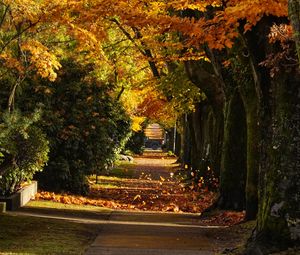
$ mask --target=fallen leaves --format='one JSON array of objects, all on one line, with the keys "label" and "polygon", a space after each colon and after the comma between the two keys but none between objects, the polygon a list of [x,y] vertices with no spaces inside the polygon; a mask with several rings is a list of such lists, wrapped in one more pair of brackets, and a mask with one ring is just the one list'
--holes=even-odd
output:
[{"label": "fallen leaves", "polygon": [[[161,171],[153,166],[157,163],[152,160],[161,160],[152,158],[150,160],[153,165],[151,171],[150,162],[145,162],[145,169],[141,169],[141,165],[134,166],[140,170],[135,170],[138,175],[131,179],[127,178],[123,178],[100,176],[98,178],[99,183],[90,182],[91,186],[90,192],[86,197],[63,194],[58,194],[47,192],[41,192],[37,194],[36,199],[52,200],[53,201],[67,204],[86,205],[90,205],[114,209],[123,210],[150,211],[184,213],[201,213],[212,205],[216,199],[216,193],[203,189],[190,189],[168,172]],[[244,220],[244,213],[236,212],[222,212],[203,220],[203,224],[212,225],[232,225]]]},{"label": "fallen leaves", "polygon": [[[181,185],[179,181],[175,182],[161,176],[160,176],[159,180],[153,180],[147,175],[142,179],[131,179],[105,180],[105,186],[97,185],[93,185],[90,192],[86,197],[63,194],[57,194],[49,192],[39,192],[36,197],[36,199],[52,200],[53,201],[67,204],[86,205],[90,205],[106,207],[114,209],[119,209],[151,211],[176,212],[177,213],[184,212],[197,213],[201,212],[210,206],[213,202],[215,198],[215,194],[211,192],[206,192],[204,193],[188,190]],[[99,179],[101,182],[101,177]],[[111,186],[111,188],[106,187]]]},{"label": "fallen leaves", "polygon": [[236,211],[220,211],[214,215],[209,217],[208,218],[203,220],[203,222],[206,226],[207,225],[229,226],[237,224],[241,222],[245,219],[245,211],[240,212]]}]

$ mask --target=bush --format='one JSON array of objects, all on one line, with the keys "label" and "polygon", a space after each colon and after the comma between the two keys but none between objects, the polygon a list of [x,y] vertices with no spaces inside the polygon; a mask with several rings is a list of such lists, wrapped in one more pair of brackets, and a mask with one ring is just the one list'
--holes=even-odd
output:
[{"label": "bush", "polygon": [[133,132],[132,136],[130,138],[127,143],[125,147],[125,149],[134,153],[135,154],[142,154],[144,150],[145,142],[146,137],[144,132],[143,130],[138,132]]},{"label": "bush", "polygon": [[3,122],[0,127],[0,151],[1,155],[0,164],[0,194],[5,196],[16,192],[24,181],[30,181],[36,172],[41,171],[48,159],[48,153],[49,151],[48,142],[44,133],[37,127],[33,124],[38,120],[39,115],[38,111],[30,118],[22,116],[20,112],[17,111],[11,114],[7,113],[2,116],[2,120]]},{"label": "bush", "polygon": [[86,175],[99,173],[106,170],[112,163],[115,159],[116,155],[122,148],[130,130],[130,121],[128,117],[120,104],[111,97],[109,85],[101,84],[95,80],[87,76],[87,72],[86,67],[70,62],[66,62],[56,82],[52,83],[45,81],[39,81],[36,86],[36,92],[33,96],[30,90],[22,92],[27,94],[21,104],[24,108],[39,103],[44,104],[43,115],[40,122],[40,126],[49,138],[51,150],[49,156],[49,162],[44,172],[37,174],[40,187],[46,190],[53,191],[68,192],[80,194],[85,194],[88,190]]}]

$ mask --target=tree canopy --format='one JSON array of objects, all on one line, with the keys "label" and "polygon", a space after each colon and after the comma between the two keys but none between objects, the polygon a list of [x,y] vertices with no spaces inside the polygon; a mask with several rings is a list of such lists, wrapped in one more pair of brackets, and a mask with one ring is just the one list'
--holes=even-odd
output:
[{"label": "tree canopy", "polygon": [[[48,157],[47,136],[50,148],[48,170],[39,175],[47,187],[60,183],[50,178],[59,177],[62,185],[52,188],[84,193],[86,189],[85,176],[107,168],[119,152],[124,149],[127,140],[143,130],[146,122],[157,122],[163,125],[168,135],[168,149],[173,149],[194,184],[209,189],[217,189],[219,195],[215,205],[223,209],[246,210],[246,219],[257,219],[257,228],[248,244],[249,255],[256,247],[266,254],[272,245],[282,248],[299,242],[299,140],[299,86],[300,82],[299,61],[300,8],[298,0],[285,0],[146,0],[0,0],[0,76],[1,92],[0,172],[2,179],[14,180],[14,186],[19,186],[20,178],[8,176],[9,172],[18,172],[22,164],[17,162],[18,151],[8,146],[7,134],[12,131],[20,135],[18,141],[27,142],[29,147],[33,146],[27,138],[33,129],[32,141],[39,140],[42,145],[39,151],[33,151],[40,159],[38,166],[43,166]],[[9,118],[14,127],[19,126],[11,120],[16,119],[22,124],[37,109],[42,109],[41,119],[11,130],[7,125]]]}]

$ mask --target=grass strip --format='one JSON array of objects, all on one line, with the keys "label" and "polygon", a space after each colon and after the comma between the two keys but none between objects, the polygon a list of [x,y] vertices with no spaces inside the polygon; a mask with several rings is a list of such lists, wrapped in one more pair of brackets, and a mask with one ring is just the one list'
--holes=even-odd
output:
[{"label": "grass strip", "polygon": [[93,241],[98,233],[98,227],[97,225],[72,222],[64,220],[48,219],[25,216],[16,216],[4,214],[0,214],[0,254],[75,254],[83,254],[85,250]]}]

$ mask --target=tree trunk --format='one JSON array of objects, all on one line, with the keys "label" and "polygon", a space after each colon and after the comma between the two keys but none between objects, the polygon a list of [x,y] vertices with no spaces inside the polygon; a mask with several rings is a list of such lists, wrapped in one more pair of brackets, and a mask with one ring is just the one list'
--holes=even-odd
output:
[{"label": "tree trunk", "polygon": [[192,156],[192,168],[196,170],[200,170],[202,165],[201,163],[203,159],[207,160],[211,162],[212,161],[210,157],[211,143],[213,141],[213,137],[211,137],[210,131],[213,127],[212,128],[212,123],[210,120],[211,107],[208,105],[207,101],[203,101],[196,104],[195,107],[195,111],[191,115],[191,135],[194,141],[193,145]]},{"label": "tree trunk", "polygon": [[180,146],[178,146],[180,149],[180,151],[177,156],[178,156],[178,160],[184,168],[190,168],[191,164],[191,147],[190,134],[187,116],[186,114],[180,117],[180,127],[178,127],[179,129],[180,137],[179,135],[180,141]]},{"label": "tree trunk", "polygon": [[300,105],[300,74],[298,69],[298,72],[288,76],[284,79],[275,81],[272,88],[273,94],[273,112],[269,128],[264,130],[265,138],[263,140],[264,143],[263,150],[264,157],[261,163],[260,180],[260,200],[257,227],[254,237],[255,243],[259,245],[263,252],[267,252],[274,247],[281,249],[300,241],[300,205],[299,201],[300,193]]},{"label": "tree trunk", "polygon": [[298,0],[288,0],[289,17],[291,21],[291,24],[293,28],[294,32],[294,37],[296,45],[296,49],[298,57],[299,65],[300,63],[300,1]]},{"label": "tree trunk", "polygon": [[177,155],[179,157],[181,149],[181,139],[182,135],[177,131],[176,133],[176,137],[175,146],[176,144],[175,149],[175,153],[174,151],[175,155]]},{"label": "tree trunk", "polygon": [[194,84],[200,88],[203,93],[207,96],[208,103],[212,108],[213,114],[213,118],[209,119],[213,122],[209,124],[212,127],[210,136],[212,139],[210,145],[210,155],[212,168],[218,177],[220,173],[220,167],[222,146],[224,126],[224,119],[223,110],[225,99],[225,95],[223,85],[214,73],[213,66],[209,63],[204,63],[200,61],[189,61],[185,63],[185,67],[188,75],[190,79]]},{"label": "tree trunk", "polygon": [[256,219],[258,207],[258,174],[260,154],[261,128],[259,124],[260,122],[259,116],[260,104],[260,89],[258,81],[253,78],[256,74],[252,75],[252,67],[254,67],[252,60],[243,37],[241,36],[240,40],[237,43],[235,51],[236,58],[233,64],[234,79],[238,86],[243,102],[246,114],[247,132],[247,169],[246,192],[246,220],[251,220]]},{"label": "tree trunk", "polygon": [[252,250],[259,250],[264,253],[268,253],[272,250],[278,248],[284,248],[293,244],[299,243],[300,237],[300,205],[299,201],[300,193],[300,93],[300,78],[299,67],[289,68],[290,69],[282,68],[276,76],[271,78],[268,70],[258,65],[270,53],[276,53],[280,52],[276,45],[270,45],[266,39],[271,27],[274,23],[283,23],[284,19],[277,19],[273,17],[267,17],[262,19],[247,37],[247,44],[254,60],[255,70],[254,79],[258,76],[261,93],[261,132],[262,138],[260,150],[259,183],[259,205],[256,230],[253,234],[251,242],[248,245],[248,254],[254,254]]},{"label": "tree trunk", "polygon": [[[246,94],[243,96],[246,113],[247,129],[247,169],[246,192],[246,219],[251,220],[255,219],[257,215],[258,205],[258,179],[259,157],[260,159],[259,150],[259,146],[261,137],[260,132],[259,122],[257,97],[248,97]],[[253,100],[250,102],[250,98]]]},{"label": "tree trunk", "polygon": [[165,147],[166,145],[166,150],[169,151],[173,151],[174,153],[173,149],[174,139],[174,130],[175,129],[171,128],[167,130],[167,137]]},{"label": "tree trunk", "polygon": [[224,134],[220,181],[220,198],[218,203],[220,208],[225,209],[243,210],[245,206],[245,193],[246,171],[246,123],[244,106],[239,93],[237,89],[235,89],[227,105],[226,110]]},{"label": "tree trunk", "polygon": [[183,155],[183,162],[184,166],[186,169],[190,169],[191,167],[191,152],[192,150],[191,137],[189,124],[190,124],[188,120],[188,116],[186,113],[183,117],[184,129],[184,133],[183,140],[184,138]]}]

